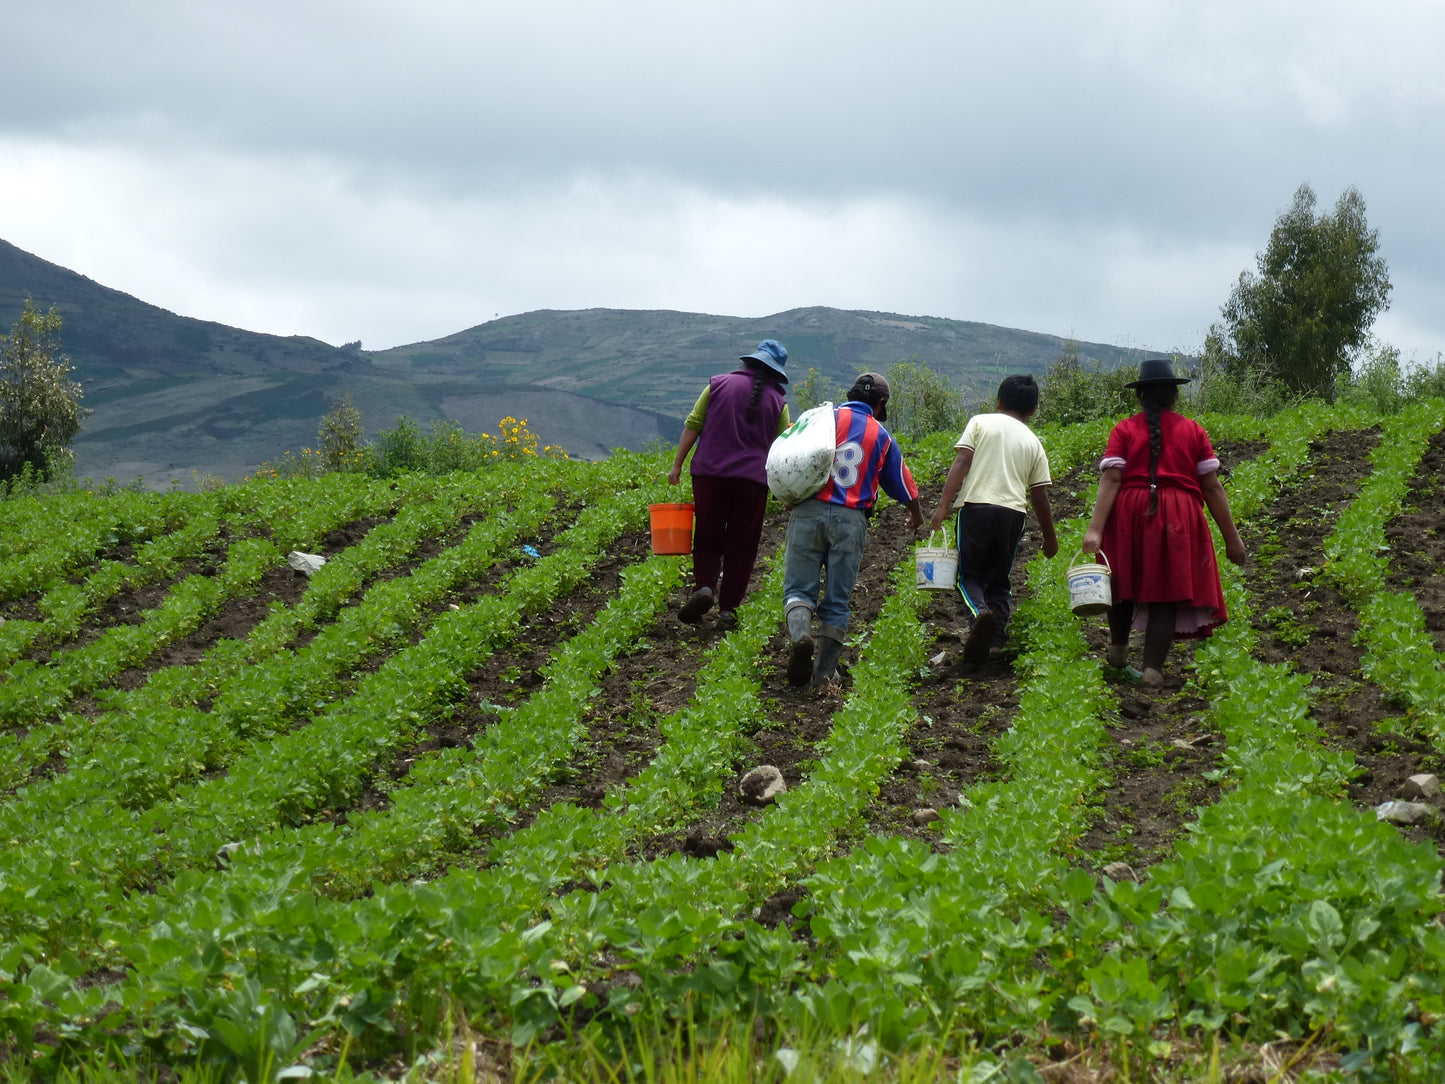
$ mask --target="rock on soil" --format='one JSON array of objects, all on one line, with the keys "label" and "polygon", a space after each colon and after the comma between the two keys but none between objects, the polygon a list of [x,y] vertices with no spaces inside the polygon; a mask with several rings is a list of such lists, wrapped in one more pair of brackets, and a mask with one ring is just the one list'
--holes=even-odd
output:
[{"label": "rock on soil", "polygon": [[1390,823],[1404,825],[1414,825],[1430,819],[1434,814],[1434,808],[1424,803],[1407,801],[1388,801],[1376,807],[1377,818]]},{"label": "rock on soil", "polygon": [[764,765],[753,769],[744,775],[739,782],[738,793],[740,800],[748,804],[762,806],[775,802],[778,795],[785,793],[787,788],[781,770],[771,765]]}]

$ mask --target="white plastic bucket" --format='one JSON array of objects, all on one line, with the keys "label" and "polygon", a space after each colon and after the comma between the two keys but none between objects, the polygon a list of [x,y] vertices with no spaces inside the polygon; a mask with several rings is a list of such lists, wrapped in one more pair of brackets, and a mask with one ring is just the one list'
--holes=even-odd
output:
[{"label": "white plastic bucket", "polygon": [[1073,613],[1080,616],[1091,616],[1107,613],[1112,604],[1111,571],[1106,556],[1099,550],[1099,557],[1103,559],[1103,564],[1092,563],[1074,565],[1067,570],[1067,581],[1070,594],[1070,602]]},{"label": "white plastic bucket", "polygon": [[[957,570],[957,550],[947,545],[947,532],[935,532],[929,536],[927,545],[918,547],[915,554],[916,583],[919,588],[935,590],[947,590],[955,587]],[[935,546],[933,540],[941,534],[943,544]]]}]

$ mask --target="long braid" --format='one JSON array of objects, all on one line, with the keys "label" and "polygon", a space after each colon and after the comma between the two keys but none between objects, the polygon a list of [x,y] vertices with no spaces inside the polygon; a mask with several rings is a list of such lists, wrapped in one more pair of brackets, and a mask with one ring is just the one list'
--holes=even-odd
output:
[{"label": "long braid", "polygon": [[748,423],[753,421],[757,418],[758,406],[767,380],[760,366],[754,365],[752,369],[753,384],[751,398],[745,416]]},{"label": "long braid", "polygon": [[1161,414],[1162,410],[1173,406],[1177,400],[1178,388],[1172,384],[1150,384],[1138,388],[1138,398],[1148,426],[1150,443],[1149,484],[1150,494],[1147,515],[1155,515],[1158,506],[1157,481],[1158,465],[1161,457],[1163,438]]}]

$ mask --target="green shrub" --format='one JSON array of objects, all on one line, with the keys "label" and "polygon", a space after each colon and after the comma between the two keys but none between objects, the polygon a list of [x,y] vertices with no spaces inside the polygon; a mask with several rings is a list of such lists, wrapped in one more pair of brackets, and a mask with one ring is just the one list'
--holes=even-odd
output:
[{"label": "green shrub", "polygon": [[1392,345],[1371,338],[1361,352],[1361,360],[1357,368],[1346,378],[1341,378],[1339,382],[1338,397],[1345,402],[1358,403],[1381,414],[1396,414],[1403,407],[1407,396],[1404,375],[1400,365],[1399,350]]},{"label": "green shrub", "polygon": [[408,471],[425,472],[428,466],[428,442],[416,422],[402,414],[397,420],[395,428],[381,431],[370,448],[366,463],[366,472],[376,477],[388,477]]},{"label": "green shrub", "polygon": [[825,402],[838,402],[843,399],[846,389],[841,389],[831,380],[814,367],[809,367],[805,376],[800,380],[792,384],[793,397],[799,413],[809,410]]},{"label": "green shrub", "polygon": [[1406,396],[1411,402],[1429,398],[1445,398],[1445,356],[1438,352],[1431,362],[1412,366],[1405,375],[1404,382]]},{"label": "green shrub", "polygon": [[1192,382],[1181,388],[1180,409],[1192,415],[1208,413],[1271,417],[1298,401],[1299,397],[1291,394],[1282,381],[1272,378],[1261,369],[1245,365],[1227,355],[1217,329],[1211,329],[1198,362],[1192,369],[1184,369],[1181,375],[1193,376]]},{"label": "green shrub", "polygon": [[1096,361],[1087,367],[1080,361],[1077,342],[1065,342],[1059,357],[1046,373],[1041,383],[1039,408],[1035,418],[1038,423],[1074,424],[1131,413],[1135,407],[1133,393],[1122,386],[1137,376],[1136,367],[1122,367],[1106,371]]},{"label": "green shrub", "polygon": [[899,361],[888,368],[885,374],[890,384],[887,425],[891,433],[913,439],[919,439],[936,432],[961,432],[967,420],[967,413],[961,392],[944,377],[914,355],[911,359]]}]

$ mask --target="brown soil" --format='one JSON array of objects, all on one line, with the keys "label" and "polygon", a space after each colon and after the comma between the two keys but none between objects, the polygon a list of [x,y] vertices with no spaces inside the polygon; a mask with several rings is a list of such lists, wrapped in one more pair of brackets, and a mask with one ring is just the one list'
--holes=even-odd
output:
[{"label": "brown soil", "polygon": [[1445,581],[1440,574],[1445,565],[1445,535],[1442,531],[1441,509],[1445,491],[1441,476],[1445,474],[1445,431],[1433,437],[1409,487],[1402,513],[1387,525],[1386,535],[1390,548],[1391,564],[1387,579],[1390,589],[1412,592],[1424,613],[1427,628],[1432,632],[1438,651],[1445,651]]}]

